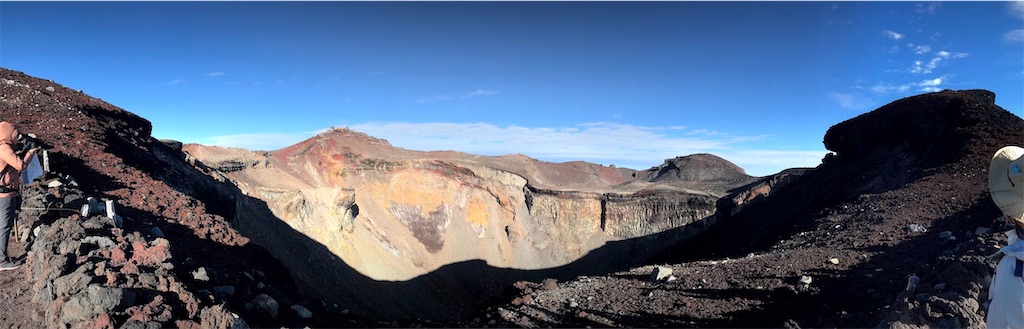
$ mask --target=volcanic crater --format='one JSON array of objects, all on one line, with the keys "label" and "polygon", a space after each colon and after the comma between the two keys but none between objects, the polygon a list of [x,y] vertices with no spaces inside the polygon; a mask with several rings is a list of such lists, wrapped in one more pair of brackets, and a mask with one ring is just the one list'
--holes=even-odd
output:
[{"label": "volcanic crater", "polygon": [[[421,152],[392,147],[387,141],[346,129],[332,129],[292,146],[272,151],[252,151],[156,140],[149,121],[81,92],[12,70],[0,69],[0,116],[48,144],[53,170],[24,191],[29,210],[21,212],[12,253],[26,261],[23,268],[0,276],[0,321],[10,327],[225,327],[471,326],[828,327],[983,326],[985,291],[994,264],[984,259],[1001,242],[998,232],[1006,228],[986,191],[987,162],[998,148],[1024,141],[1024,121],[996,105],[994,93],[982,90],[943,91],[905,98],[831,127],[823,143],[832,152],[818,168],[794,168],[766,177],[752,177],[730,162],[710,154],[684,155],[643,171],[578,162],[550,163],[520,155],[480,156],[454,152]],[[88,196],[116,201],[122,222],[65,211],[80,206]],[[672,272],[660,279],[650,274]]]}]

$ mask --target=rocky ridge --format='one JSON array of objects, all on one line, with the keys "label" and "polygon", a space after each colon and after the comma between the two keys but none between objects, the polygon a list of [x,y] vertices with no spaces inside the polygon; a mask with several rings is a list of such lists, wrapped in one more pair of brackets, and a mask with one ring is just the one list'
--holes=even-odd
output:
[{"label": "rocky ridge", "polygon": [[[26,191],[26,203],[39,208],[65,208],[81,206],[69,198],[74,195],[114,200],[124,221],[119,228],[97,218],[77,217],[70,212],[21,212],[20,233],[38,228],[38,238],[20,249],[30,249],[23,256],[25,274],[5,275],[4,286],[20,288],[2,296],[8,314],[3,320],[9,327],[34,328],[43,323],[57,327],[183,326],[230,327],[237,315],[251,326],[292,326],[365,323],[360,319],[343,313],[341,308],[297,293],[291,275],[275,258],[231,227],[235,203],[246,199],[235,187],[217,182],[188,165],[181,152],[151,137],[151,124],[142,118],[76,90],[7,69],[0,69],[0,118],[15,124],[24,133],[33,133],[48,146],[52,170],[68,187],[73,180],[77,187],[64,191]],[[306,318],[302,309],[310,311],[315,317]],[[273,313],[268,305],[276,303],[279,307]],[[17,256],[18,244],[11,246]]]},{"label": "rocky ridge", "polygon": [[[537,326],[764,327],[880,327],[901,328],[934,327],[983,327],[987,284],[995,264],[985,259],[1006,241],[999,232],[1009,229],[990,200],[987,189],[987,169],[992,154],[1002,146],[1018,144],[1024,139],[1024,121],[996,105],[993,93],[981,90],[945,91],[904,98],[830,128],[824,143],[833,152],[820,167],[786,179],[791,181],[736,213],[725,211],[716,225],[696,238],[685,241],[651,261],[672,270],[672,280],[651,280],[652,267],[640,267],[607,275],[578,277],[543,291],[518,289],[506,296],[507,303],[487,313],[498,325]],[[530,295],[533,303],[522,303],[522,295]]]}]

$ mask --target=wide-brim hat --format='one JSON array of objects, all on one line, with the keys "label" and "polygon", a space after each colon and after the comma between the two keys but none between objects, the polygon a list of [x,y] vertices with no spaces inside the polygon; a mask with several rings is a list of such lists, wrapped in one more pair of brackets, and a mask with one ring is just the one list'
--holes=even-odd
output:
[{"label": "wide-brim hat", "polygon": [[1024,226],[1024,148],[1013,146],[1006,146],[997,151],[991,162],[989,172],[989,185],[991,196],[994,202],[1006,216]]}]

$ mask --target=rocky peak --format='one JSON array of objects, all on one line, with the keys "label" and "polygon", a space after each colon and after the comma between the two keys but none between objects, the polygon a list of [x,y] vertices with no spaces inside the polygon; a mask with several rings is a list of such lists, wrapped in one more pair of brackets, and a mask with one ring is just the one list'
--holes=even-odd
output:
[{"label": "rocky peak", "polygon": [[945,90],[896,100],[878,109],[845,121],[830,128],[824,136],[823,145],[836,153],[833,158],[845,162],[875,154],[896,152],[917,157],[928,157],[934,155],[960,153],[955,151],[963,150],[969,134],[989,129],[983,126],[992,122],[1013,122],[1021,120],[995,104],[995,94],[986,90]]}]

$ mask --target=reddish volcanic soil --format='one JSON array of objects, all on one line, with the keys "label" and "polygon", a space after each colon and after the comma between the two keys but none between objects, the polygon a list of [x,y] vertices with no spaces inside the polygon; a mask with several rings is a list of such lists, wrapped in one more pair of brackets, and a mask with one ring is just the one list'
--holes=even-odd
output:
[{"label": "reddish volcanic soil", "polygon": [[[255,326],[353,325],[352,319],[338,312],[331,313],[319,302],[296,294],[290,274],[262,248],[251,243],[231,227],[227,219],[234,214],[234,195],[229,187],[219,185],[187,164],[181,153],[151,137],[151,125],[147,120],[78,91],[72,90],[50,81],[31,77],[15,71],[0,68],[0,118],[13,123],[24,133],[32,133],[49,146],[53,172],[71,176],[80,185],[84,195],[116,200],[119,212],[125,219],[125,227],[120,236],[138,234],[153,244],[153,227],[158,228],[170,243],[173,281],[181,282],[192,295],[215,291],[217,286],[234,286],[238,292],[231,294],[212,294],[197,301],[203,309],[222,304]],[[0,273],[0,323],[13,327],[38,327],[42,322],[38,313],[44,307],[30,302],[33,284],[26,276],[34,261],[30,256],[27,264],[16,270]],[[281,301],[281,315],[273,319],[245,307],[260,293],[266,293]],[[306,307],[317,316],[312,319],[301,319],[289,310],[285,301]],[[56,218],[33,218],[23,213],[19,225],[51,224]],[[131,288],[135,279],[129,274],[120,274],[122,278],[109,286]],[[180,293],[181,302],[168,295],[168,303],[177,309],[189,303],[187,293]],[[206,280],[195,279],[192,273],[203,267],[212,279]],[[24,245],[12,244],[9,249],[13,255],[24,255]],[[162,326],[176,326],[176,320],[186,320],[179,315]],[[127,315],[110,314],[116,322],[126,320]],[[248,272],[261,274],[250,280]],[[199,323],[197,314],[192,320]]]}]

